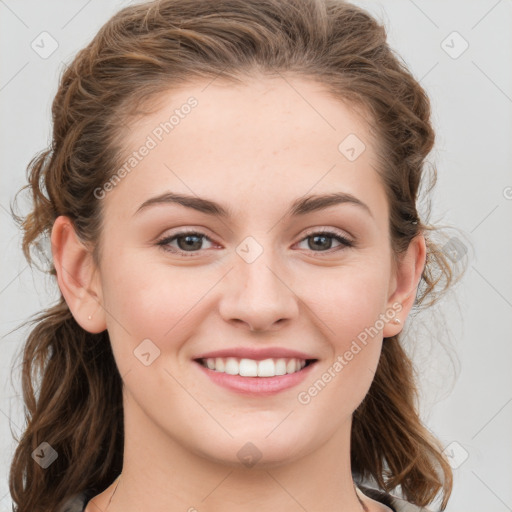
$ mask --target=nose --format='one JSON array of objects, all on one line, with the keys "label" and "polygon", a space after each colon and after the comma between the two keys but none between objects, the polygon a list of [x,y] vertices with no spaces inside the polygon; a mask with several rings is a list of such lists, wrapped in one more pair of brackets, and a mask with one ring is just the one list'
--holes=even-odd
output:
[{"label": "nose", "polygon": [[277,269],[276,265],[262,255],[256,261],[249,263],[242,260],[237,261],[235,268],[227,275],[228,281],[220,303],[220,313],[224,320],[238,327],[244,326],[251,331],[271,331],[280,328],[298,316],[299,309],[297,296],[287,283],[286,273]]}]

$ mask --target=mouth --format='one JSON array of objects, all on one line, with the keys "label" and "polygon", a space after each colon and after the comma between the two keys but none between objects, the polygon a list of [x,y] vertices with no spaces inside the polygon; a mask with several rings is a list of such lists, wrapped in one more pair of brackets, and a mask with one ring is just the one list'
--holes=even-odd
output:
[{"label": "mouth", "polygon": [[238,375],[242,377],[252,377],[269,378],[283,376],[300,372],[317,361],[316,359],[282,358],[271,358],[259,360],[245,358],[227,357],[218,357],[214,358],[203,358],[195,359],[195,361],[205,368],[216,372],[234,376]]},{"label": "mouth", "polygon": [[245,357],[230,357],[210,357],[193,359],[197,368],[209,381],[222,388],[236,394],[255,397],[271,396],[295,387],[304,381],[313,370],[319,360],[315,359],[305,359],[297,357],[281,357],[261,359],[252,359]]}]

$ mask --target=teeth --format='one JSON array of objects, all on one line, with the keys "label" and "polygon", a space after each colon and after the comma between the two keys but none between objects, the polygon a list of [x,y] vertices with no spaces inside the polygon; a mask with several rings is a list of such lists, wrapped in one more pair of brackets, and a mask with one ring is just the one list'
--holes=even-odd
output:
[{"label": "teeth", "polygon": [[238,364],[236,360],[233,365],[234,368],[237,363],[239,370],[238,372],[241,376],[252,377],[258,376],[259,370],[258,371],[259,365],[258,361],[247,359],[242,359]]},{"label": "teeth", "polygon": [[213,362],[213,368],[210,368],[217,371],[224,372],[225,368],[224,360],[221,358],[217,358],[215,359],[210,359],[206,360],[209,361]]},{"label": "teeth", "polygon": [[239,366],[238,361],[234,358],[227,358],[225,363],[225,367],[224,372],[231,375],[235,375],[239,374]]},{"label": "teeth", "polygon": [[276,376],[275,363],[273,359],[267,359],[258,362],[256,366],[257,366],[257,376],[262,377]]},{"label": "teeth", "polygon": [[278,375],[285,375],[286,373],[287,367],[286,360],[284,359],[277,359],[275,362],[275,374]]},{"label": "teeth", "polygon": [[200,360],[202,365],[212,370],[233,375],[238,375],[246,377],[271,377],[294,373],[301,370],[306,364],[306,360],[293,358],[289,359],[281,358],[277,359],[253,360],[244,358],[240,359],[232,357],[226,358],[209,358]]}]

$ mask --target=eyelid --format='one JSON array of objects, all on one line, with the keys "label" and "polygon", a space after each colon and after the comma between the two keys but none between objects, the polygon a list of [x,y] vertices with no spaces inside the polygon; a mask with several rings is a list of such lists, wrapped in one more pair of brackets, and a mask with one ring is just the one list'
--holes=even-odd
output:
[{"label": "eyelid", "polygon": [[342,238],[347,240],[348,242],[355,243],[354,237],[347,232],[333,227],[323,226],[315,226],[315,227],[308,229],[305,233],[300,240],[301,242],[305,238],[314,234],[325,234],[336,235]]}]

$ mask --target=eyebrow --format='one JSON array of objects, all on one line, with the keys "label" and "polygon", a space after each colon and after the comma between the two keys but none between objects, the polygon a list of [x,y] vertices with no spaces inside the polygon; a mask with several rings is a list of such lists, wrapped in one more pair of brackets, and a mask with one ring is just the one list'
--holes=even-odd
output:
[{"label": "eyebrow", "polygon": [[[134,215],[154,205],[171,204],[179,204],[185,207],[190,208],[206,214],[223,218],[229,218],[235,216],[229,208],[224,207],[217,202],[196,196],[167,192],[160,195],[150,198],[142,203]],[[293,202],[286,215],[295,216],[299,216],[325,209],[332,206],[340,204],[351,204],[359,207],[364,210],[373,218],[371,210],[366,204],[351,194],[342,192],[323,195],[313,195],[306,197],[299,198]]]}]

